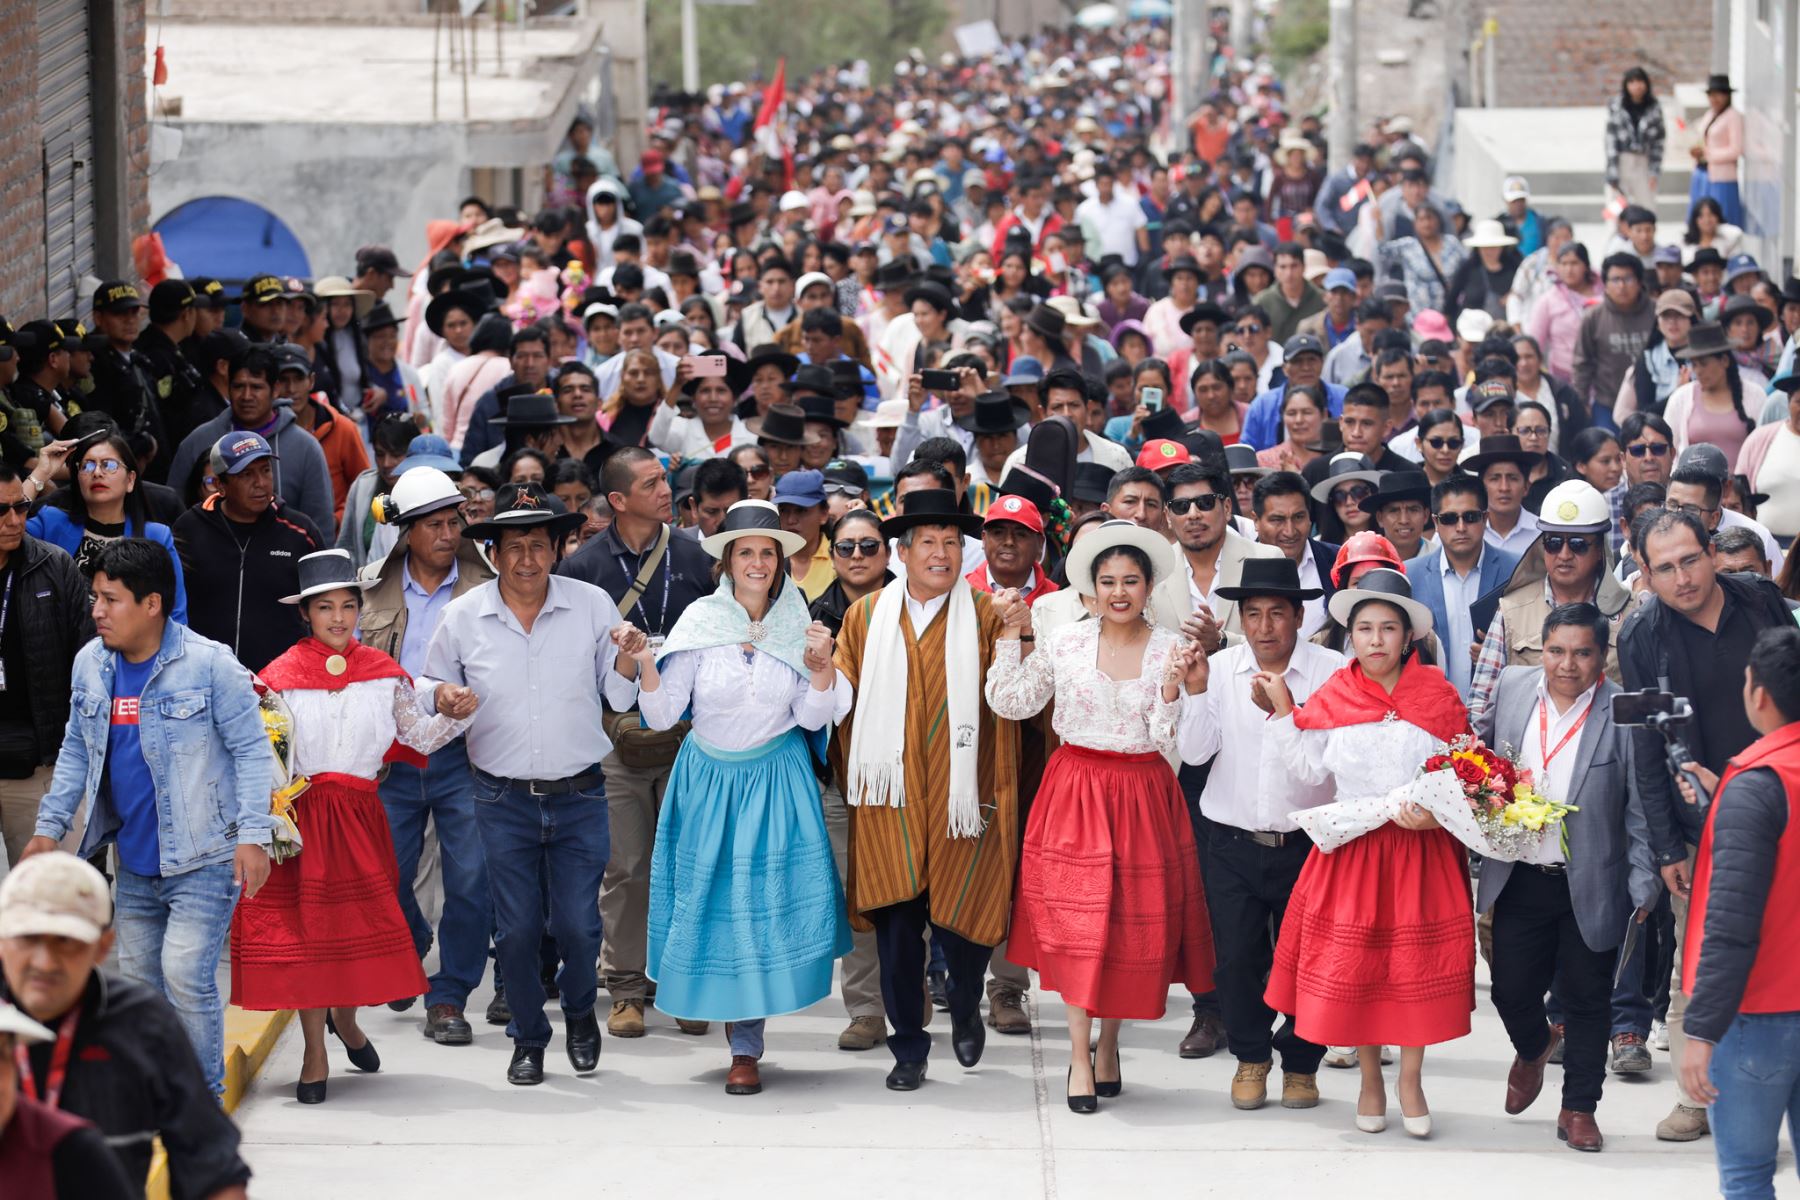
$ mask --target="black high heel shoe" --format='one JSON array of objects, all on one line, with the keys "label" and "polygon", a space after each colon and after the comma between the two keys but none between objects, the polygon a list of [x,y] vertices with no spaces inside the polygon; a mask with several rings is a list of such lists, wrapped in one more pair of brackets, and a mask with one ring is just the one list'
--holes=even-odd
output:
[{"label": "black high heel shoe", "polygon": [[296,1098],[299,1103],[306,1104],[320,1104],[326,1100],[327,1090],[327,1080],[320,1080],[316,1082],[299,1081],[296,1085]]},{"label": "black high heel shoe", "polygon": [[336,1027],[331,1012],[327,1008],[327,1030],[344,1045],[351,1064],[365,1073],[377,1073],[381,1066],[381,1059],[371,1040],[365,1034],[365,1042],[361,1047],[351,1048]]},{"label": "black high heel shoe", "polygon": [[1098,1079],[1097,1070],[1097,1047],[1093,1055],[1095,1079],[1095,1093],[1097,1097],[1116,1098],[1122,1093],[1122,1055],[1120,1059],[1120,1078],[1112,1081],[1103,1081]]},{"label": "black high heel shoe", "polygon": [[[1096,1112],[1098,1108],[1097,1095],[1082,1095],[1068,1094],[1067,1101],[1070,1111],[1079,1114],[1091,1114]],[[1072,1084],[1072,1065],[1069,1069],[1068,1080]]]}]

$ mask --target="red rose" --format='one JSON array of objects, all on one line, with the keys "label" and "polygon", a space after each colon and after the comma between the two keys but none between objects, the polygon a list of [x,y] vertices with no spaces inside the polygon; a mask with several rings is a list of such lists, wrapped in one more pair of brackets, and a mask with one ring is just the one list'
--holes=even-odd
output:
[{"label": "red rose", "polygon": [[1465,783],[1470,784],[1477,784],[1485,780],[1486,774],[1481,767],[1467,759],[1455,759],[1453,765],[1457,777]]},{"label": "red rose", "polygon": [[1450,758],[1446,755],[1440,754],[1427,758],[1423,768],[1428,772],[1440,771],[1450,766]]}]

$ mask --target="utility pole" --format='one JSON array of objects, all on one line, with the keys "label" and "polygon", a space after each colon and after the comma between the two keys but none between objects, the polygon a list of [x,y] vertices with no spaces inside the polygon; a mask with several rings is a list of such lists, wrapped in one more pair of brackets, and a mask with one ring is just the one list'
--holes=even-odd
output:
[{"label": "utility pole", "polygon": [[683,90],[691,94],[699,92],[700,80],[697,40],[697,13],[695,0],[681,0],[682,25],[681,30]]},{"label": "utility pole", "polygon": [[1357,85],[1357,56],[1354,0],[1329,0],[1328,75],[1330,106],[1328,117],[1329,168],[1334,170],[1349,163],[1358,138]]},{"label": "utility pole", "polygon": [[1252,50],[1251,28],[1253,17],[1253,7],[1252,0],[1232,0],[1230,13],[1231,35],[1231,46],[1234,56],[1241,60],[1248,60]]},{"label": "utility pole", "polygon": [[1204,98],[1206,90],[1205,72],[1208,59],[1207,48],[1209,33],[1207,0],[1175,0],[1172,31],[1173,51],[1171,133],[1177,146],[1186,147],[1186,122]]}]

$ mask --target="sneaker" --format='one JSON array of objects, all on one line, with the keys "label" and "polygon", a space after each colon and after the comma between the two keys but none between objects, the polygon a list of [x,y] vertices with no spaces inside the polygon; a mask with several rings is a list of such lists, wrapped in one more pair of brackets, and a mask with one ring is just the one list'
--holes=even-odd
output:
[{"label": "sneaker", "polygon": [[1355,1068],[1358,1064],[1358,1056],[1356,1047],[1329,1046],[1323,1060],[1325,1066],[1341,1069]]},{"label": "sneaker", "polygon": [[[1259,1109],[1265,1105],[1267,1093],[1266,1080],[1272,1069],[1272,1062],[1256,1063],[1240,1062],[1230,1086],[1231,1101],[1236,1109],[1248,1111]],[[1314,1091],[1315,1102],[1318,1094]]]},{"label": "sneaker", "polygon": [[1302,1074],[1283,1071],[1282,1107],[1288,1109],[1308,1109],[1316,1107],[1319,1103],[1319,1095],[1315,1074]]},{"label": "sneaker", "polygon": [[1668,1116],[1656,1126],[1655,1135],[1658,1140],[1674,1142],[1691,1142],[1711,1133],[1706,1109],[1677,1103]]},{"label": "sneaker", "polygon": [[1652,1025],[1648,1043],[1657,1050],[1665,1051],[1669,1050],[1669,1035],[1666,1021],[1656,1020]]},{"label": "sneaker", "polygon": [[1615,1074],[1626,1075],[1650,1072],[1652,1064],[1649,1048],[1643,1037],[1635,1033],[1624,1033],[1614,1036],[1611,1042],[1610,1068]]},{"label": "sneaker", "polygon": [[1030,1018],[1023,1008],[1021,992],[1011,988],[1000,988],[990,996],[989,1005],[988,1024],[999,1033],[1010,1035],[1029,1034],[1031,1030]]},{"label": "sneaker", "polygon": [[1393,1046],[1382,1045],[1380,1056],[1380,1061],[1382,1065],[1392,1065],[1395,1060],[1397,1048]]},{"label": "sneaker", "polygon": [[1562,1064],[1564,1060],[1564,1048],[1566,1040],[1566,1029],[1564,1024],[1552,1024],[1551,1029],[1555,1043],[1550,1057],[1547,1061],[1552,1064]]},{"label": "sneaker", "polygon": [[644,1021],[645,1001],[638,999],[625,999],[612,1002],[606,1029],[611,1036],[622,1038],[637,1038],[645,1035],[645,1025]]},{"label": "sneaker", "polygon": [[880,1016],[855,1017],[840,1035],[837,1044],[839,1049],[845,1051],[868,1051],[887,1039],[885,1019]]},{"label": "sneaker", "polygon": [[497,988],[494,995],[485,1011],[485,1021],[491,1025],[507,1025],[511,1019],[510,1009],[503,989]]}]

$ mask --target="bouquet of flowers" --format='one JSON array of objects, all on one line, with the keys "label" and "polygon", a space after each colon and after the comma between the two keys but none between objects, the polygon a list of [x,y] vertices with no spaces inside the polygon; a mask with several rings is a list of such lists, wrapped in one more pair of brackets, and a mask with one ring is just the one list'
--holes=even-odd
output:
[{"label": "bouquet of flowers", "polygon": [[278,864],[298,855],[303,847],[302,839],[292,815],[294,802],[310,785],[308,778],[295,774],[293,767],[292,714],[278,692],[259,683],[257,687],[260,714],[275,762],[275,786],[272,791],[270,813],[278,822],[269,848],[271,861]]},{"label": "bouquet of flowers", "polygon": [[1567,846],[1563,819],[1577,807],[1548,799],[1537,791],[1531,770],[1524,769],[1469,734],[1451,743],[1447,752],[1428,757],[1421,771],[1426,776],[1438,774],[1452,778],[1488,842],[1498,851],[1489,857],[1514,860],[1536,849],[1547,832],[1554,828]]}]

